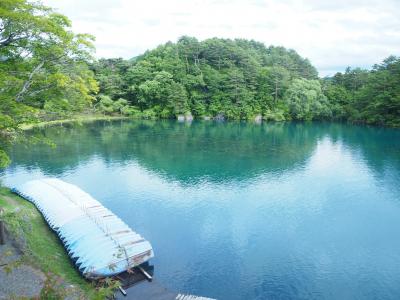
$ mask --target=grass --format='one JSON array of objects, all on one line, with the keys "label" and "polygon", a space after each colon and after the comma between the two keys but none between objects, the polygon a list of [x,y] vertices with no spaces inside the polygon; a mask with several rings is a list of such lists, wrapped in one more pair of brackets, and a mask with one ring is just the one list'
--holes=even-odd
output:
[{"label": "grass", "polygon": [[23,239],[24,248],[23,261],[37,268],[38,268],[46,274],[51,274],[63,279],[69,284],[72,284],[78,287],[80,293],[84,294],[86,298],[96,298],[96,290],[93,285],[84,279],[75,268],[68,256],[62,244],[54,232],[50,229],[40,213],[33,204],[12,193],[8,188],[0,188],[0,207],[4,208],[3,218],[9,231],[19,240]]}]

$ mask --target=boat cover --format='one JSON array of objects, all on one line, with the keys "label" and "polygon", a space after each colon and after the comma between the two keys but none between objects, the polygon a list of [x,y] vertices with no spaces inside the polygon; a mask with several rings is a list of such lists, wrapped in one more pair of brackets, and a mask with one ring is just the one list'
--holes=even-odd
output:
[{"label": "boat cover", "polygon": [[93,279],[112,276],[144,263],[154,256],[151,244],[141,236],[135,232],[119,218],[99,202],[76,186],[54,178],[47,178],[38,180],[32,180],[14,188],[13,191],[33,203],[40,211],[51,228],[56,232],[63,243],[69,255],[85,277]]}]

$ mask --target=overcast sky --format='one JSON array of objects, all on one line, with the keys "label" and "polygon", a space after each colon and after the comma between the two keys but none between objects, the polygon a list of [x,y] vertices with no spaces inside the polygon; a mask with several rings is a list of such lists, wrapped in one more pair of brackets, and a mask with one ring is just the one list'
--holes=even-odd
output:
[{"label": "overcast sky", "polygon": [[53,7],[70,18],[75,32],[92,34],[96,36],[97,57],[119,57],[130,58],[167,41],[176,41],[179,36],[186,35],[193,36],[201,40],[212,37],[253,39],[269,45],[279,45],[294,49],[301,55],[310,59],[322,76],[329,75],[337,71],[343,71],[348,65],[368,68],[391,54],[400,55],[400,0],[244,0],[204,0],[200,1],[182,0],[143,0],[43,0],[46,5]]}]

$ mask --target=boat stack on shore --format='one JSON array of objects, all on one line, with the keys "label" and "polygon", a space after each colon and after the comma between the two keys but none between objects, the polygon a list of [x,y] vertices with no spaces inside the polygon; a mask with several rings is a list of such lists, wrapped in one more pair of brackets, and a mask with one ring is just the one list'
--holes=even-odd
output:
[{"label": "boat stack on shore", "polygon": [[[107,277],[119,276],[124,273],[129,273],[134,269],[139,270],[148,281],[153,278],[141,267],[155,256],[150,243],[139,234],[134,231],[118,217],[87,193],[76,186],[55,178],[43,178],[45,179],[32,180],[13,188],[12,191],[16,193],[34,204],[42,214],[51,229],[55,231],[64,245],[65,249],[77,268],[87,279],[94,280]],[[174,294],[175,299],[209,299],[192,296],[187,298],[180,294]],[[121,290],[126,298],[126,291]],[[152,284],[149,289],[154,289]]]},{"label": "boat stack on shore", "polygon": [[49,225],[57,234],[63,243],[69,255],[81,273],[88,279],[94,279],[112,276],[144,263],[154,256],[151,244],[140,235],[135,232],[119,218],[91,196],[74,185],[67,183],[55,178],[28,181],[12,190],[34,204],[43,215]]}]

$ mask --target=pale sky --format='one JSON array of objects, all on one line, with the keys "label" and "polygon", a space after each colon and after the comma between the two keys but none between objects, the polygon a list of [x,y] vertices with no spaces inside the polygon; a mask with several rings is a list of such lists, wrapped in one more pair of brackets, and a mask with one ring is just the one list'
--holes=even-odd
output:
[{"label": "pale sky", "polygon": [[309,58],[311,62],[318,70],[321,76],[330,75],[338,71],[342,71],[348,66],[369,68],[391,54],[400,56],[400,0],[239,0],[205,0],[201,1],[181,0],[66,0],[43,0],[45,4],[68,16],[73,21],[73,30],[78,33],[89,33],[96,36],[97,57],[118,57],[131,58],[168,41],[175,41],[182,35],[194,36],[200,40],[213,37],[254,39],[268,45],[282,46],[296,50],[301,56]]}]

